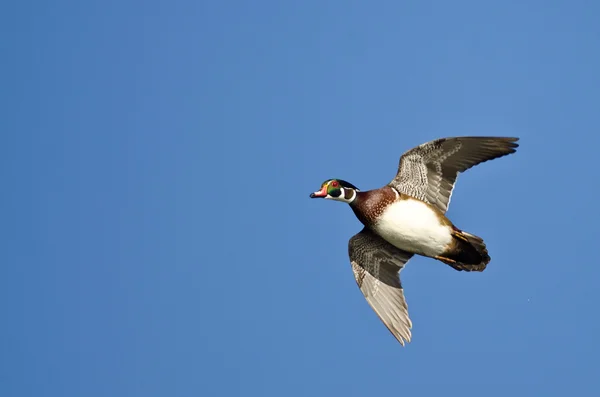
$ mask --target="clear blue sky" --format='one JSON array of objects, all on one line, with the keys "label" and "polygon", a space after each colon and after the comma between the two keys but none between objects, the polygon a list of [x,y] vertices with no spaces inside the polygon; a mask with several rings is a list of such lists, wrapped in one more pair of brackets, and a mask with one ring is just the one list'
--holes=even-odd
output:
[{"label": "clear blue sky", "polygon": [[[600,120],[600,3],[589,1],[190,1],[58,1],[5,1],[0,8],[2,63],[0,99],[1,160],[0,395],[9,397],[184,396],[507,396],[597,396],[600,384],[598,214],[599,177],[597,172]],[[394,176],[399,156],[407,149],[434,138],[460,135],[521,136],[518,154],[479,166],[460,177],[448,215],[459,227],[485,238],[493,260],[485,272],[466,274],[426,258],[414,258],[402,273],[413,326],[413,342],[403,349],[379,321],[356,287],[347,257],[347,240],[362,227],[346,205],[307,198],[326,178],[343,178],[366,190],[384,185]]]}]

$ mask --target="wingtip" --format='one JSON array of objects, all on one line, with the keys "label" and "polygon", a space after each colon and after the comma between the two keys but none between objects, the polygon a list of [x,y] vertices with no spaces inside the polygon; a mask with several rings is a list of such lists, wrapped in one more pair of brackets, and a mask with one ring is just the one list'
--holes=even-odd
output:
[{"label": "wingtip", "polygon": [[507,141],[511,142],[516,147],[518,147],[519,144],[517,142],[521,139],[518,137],[511,137],[507,138]]},{"label": "wingtip", "polygon": [[407,344],[409,344],[411,339],[409,335],[409,337],[397,336],[396,338],[401,345],[402,347],[406,347]]},{"label": "wingtip", "polygon": [[397,329],[393,331],[392,330],[388,328],[397,341],[404,347],[411,342],[412,336],[412,334],[410,330],[412,326],[410,326],[404,331],[406,332],[401,332],[401,330]]},{"label": "wingtip", "polygon": [[507,138],[508,143],[509,141],[509,146],[513,149],[510,153],[514,153],[519,146],[519,143],[516,143],[521,139],[518,137],[510,137],[512,138]]},{"label": "wingtip", "polygon": [[489,147],[496,146],[496,147],[501,146],[510,149],[515,149],[519,147],[519,145],[517,142],[521,139],[518,137],[482,137],[487,138],[487,142],[482,144],[491,146]]}]

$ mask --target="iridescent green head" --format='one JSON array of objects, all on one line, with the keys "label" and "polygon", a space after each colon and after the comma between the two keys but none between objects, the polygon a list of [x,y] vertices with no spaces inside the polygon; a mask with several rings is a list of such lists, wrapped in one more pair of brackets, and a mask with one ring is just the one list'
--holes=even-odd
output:
[{"label": "iridescent green head", "polygon": [[340,179],[329,179],[322,183],[320,190],[310,194],[310,198],[322,198],[350,203],[354,200],[359,189],[350,183]]}]

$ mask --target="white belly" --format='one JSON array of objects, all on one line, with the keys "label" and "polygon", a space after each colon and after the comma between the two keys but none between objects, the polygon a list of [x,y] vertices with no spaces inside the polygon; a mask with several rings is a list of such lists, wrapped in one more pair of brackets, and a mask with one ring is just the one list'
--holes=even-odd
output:
[{"label": "white belly", "polygon": [[398,201],[390,205],[383,213],[373,227],[376,232],[387,241],[397,247],[406,251],[428,256],[440,255],[452,240],[451,230],[449,226],[441,224],[434,210],[421,201],[410,199]]}]

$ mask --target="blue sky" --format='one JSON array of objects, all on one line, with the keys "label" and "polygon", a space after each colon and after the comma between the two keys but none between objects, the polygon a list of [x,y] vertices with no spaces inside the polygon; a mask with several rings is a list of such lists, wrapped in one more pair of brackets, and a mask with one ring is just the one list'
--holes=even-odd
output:
[{"label": "blue sky", "polygon": [[[598,297],[598,174],[600,78],[600,4],[589,1],[211,1],[6,1],[0,8],[2,63],[0,102],[2,202],[0,302],[0,396],[337,396],[393,395],[530,396],[597,395],[600,384]],[[307,198],[326,178],[343,178],[365,190],[382,186],[394,177],[399,156],[409,148],[435,138],[461,135],[520,136],[519,153],[479,166],[460,177],[448,215],[461,228],[485,238],[493,260],[485,272],[466,274],[424,257],[411,260],[402,275],[413,324],[413,341],[403,349],[374,315],[355,284],[347,257],[347,241],[361,226],[346,205]]]}]

